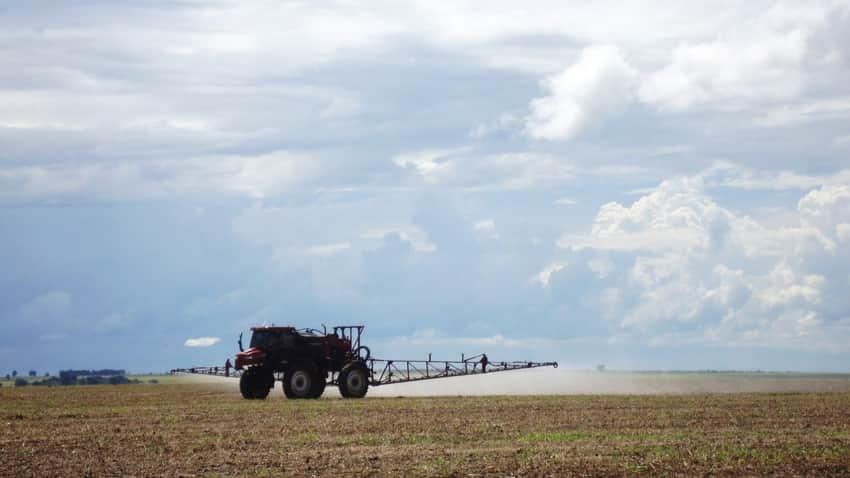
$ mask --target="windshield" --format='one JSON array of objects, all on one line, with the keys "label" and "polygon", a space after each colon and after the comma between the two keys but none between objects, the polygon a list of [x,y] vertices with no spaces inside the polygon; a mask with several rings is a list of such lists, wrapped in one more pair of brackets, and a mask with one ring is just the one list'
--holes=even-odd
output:
[{"label": "windshield", "polygon": [[250,347],[254,347],[262,349],[266,348],[268,341],[269,333],[265,331],[254,331],[251,338]]}]

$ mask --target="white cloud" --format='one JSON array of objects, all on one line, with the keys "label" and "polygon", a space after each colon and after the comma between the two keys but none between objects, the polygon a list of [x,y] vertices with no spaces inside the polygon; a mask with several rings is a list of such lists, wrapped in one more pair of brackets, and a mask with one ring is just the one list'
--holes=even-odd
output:
[{"label": "white cloud", "polygon": [[477,125],[469,134],[470,137],[476,139],[482,139],[488,136],[504,132],[509,132],[516,129],[517,125],[521,122],[521,119],[509,113],[501,113],[497,119],[491,122]]},{"label": "white cloud", "polygon": [[816,305],[822,301],[822,290],[826,281],[825,277],[816,274],[800,275],[787,264],[781,262],[770,273],[765,276],[766,286],[759,289],[756,297],[765,307],[770,308],[800,302],[804,304]]},{"label": "white cloud", "polygon": [[451,158],[469,152],[469,148],[463,147],[461,148],[434,150],[429,150],[419,151],[401,154],[393,157],[392,162],[396,165],[403,168],[412,168],[427,183],[436,183],[451,177],[455,171],[455,165],[448,160]]},{"label": "white cloud", "polygon": [[799,104],[771,108],[756,118],[755,123],[758,126],[768,127],[789,126],[818,121],[843,120],[850,118],[850,97],[838,97],[834,98],[809,101]]},{"label": "white cloud", "polygon": [[415,251],[421,253],[429,253],[437,251],[437,245],[430,240],[425,232],[420,228],[416,226],[408,226],[406,227],[393,227],[372,229],[368,230],[360,235],[361,239],[383,241],[385,237],[391,234],[397,234],[401,239],[410,243]]},{"label": "white cloud", "polygon": [[575,249],[589,248],[633,251],[638,250],[678,250],[707,246],[712,241],[720,240],[714,232],[723,232],[729,215],[709,198],[701,195],[702,181],[697,178],[666,181],[628,207],[615,202],[604,204],[595,218],[590,236],[569,234],[563,235],[558,242],[559,247]]},{"label": "white cloud", "polygon": [[216,344],[220,341],[220,337],[200,337],[198,338],[189,338],[184,342],[184,346],[192,348],[201,347],[208,347],[212,346]]},{"label": "white cloud", "polygon": [[611,46],[596,46],[586,48],[582,51],[577,61],[559,74],[545,78],[542,83],[549,95],[531,100],[529,114],[526,118],[525,131],[534,138],[552,140],[569,140],[585,130],[597,126],[605,120],[620,113],[631,102],[633,95],[632,88],[638,73],[625,61],[623,54],[618,48]]},{"label": "white cloud", "polygon": [[413,182],[432,186],[447,187],[470,192],[513,190],[522,190],[546,184],[556,185],[572,180],[575,173],[574,168],[569,161],[546,154],[524,152],[493,154],[482,154],[474,152],[470,147],[442,150],[427,150],[401,154],[391,158],[394,164],[415,173]]},{"label": "white cloud", "polygon": [[[798,98],[810,84],[823,84],[822,77],[841,76],[840,69],[834,59],[843,56],[846,48],[833,38],[833,32],[845,28],[830,21],[846,15],[847,7],[839,3],[819,2],[800,3],[775,2],[760,16],[735,18],[730,24],[723,27],[713,40],[705,41],[683,41],[673,49],[669,64],[646,77],[639,88],[640,100],[664,110],[678,111],[701,106],[712,109],[741,110],[754,103],[784,102]],[[784,106],[771,109],[756,122],[763,126],[774,126],[847,115],[846,100],[830,99],[793,107]]]},{"label": "white cloud", "polygon": [[[760,222],[724,208],[706,194],[702,178],[683,178],[666,181],[627,207],[613,202],[601,207],[588,235],[568,234],[562,237],[558,245],[597,260],[607,259],[611,249],[630,258],[627,262],[608,263],[597,287],[616,285],[619,318],[611,330],[621,337],[629,336],[647,339],[656,344],[710,342],[743,345],[798,347],[848,351],[850,332],[843,323],[850,314],[850,279],[841,264],[850,263],[850,249],[842,246],[850,224],[850,188],[845,185],[825,185],[803,194],[796,211],[784,212],[771,222]],[[561,270],[550,267],[542,271],[538,280],[545,288]],[[605,305],[598,301],[600,316],[610,317]]]},{"label": "white cloud", "polygon": [[199,157],[182,159],[125,161],[119,160],[80,164],[59,162],[39,165],[18,165],[0,166],[0,200],[38,200],[58,196],[77,195],[102,199],[153,199],[225,194],[255,198],[262,198],[279,195],[303,186],[315,178],[321,169],[321,159],[302,154],[280,151],[255,156],[243,155]]},{"label": "white cloud", "polygon": [[721,163],[703,173],[705,180],[708,184],[747,190],[807,190],[826,185],[841,185],[850,183],[850,168],[826,174],[815,175],[786,170],[773,171],[757,170],[727,163]]},{"label": "white cloud", "polygon": [[541,284],[544,288],[549,286],[551,275],[564,269],[567,265],[563,263],[553,263],[548,265],[537,274],[534,279]]},{"label": "white cloud", "polygon": [[656,105],[662,109],[682,110],[698,104],[728,99],[749,99],[753,98],[786,99],[796,97],[802,86],[802,66],[810,33],[803,25],[776,25],[768,20],[771,13],[776,13],[776,8],[766,17],[742,30],[735,29],[721,34],[714,40],[707,42],[681,44],[673,50],[671,64],[649,76],[640,87],[640,97],[642,101]]},{"label": "white cloud", "polygon": [[824,234],[829,237],[833,237],[839,225],[850,223],[850,185],[826,185],[811,191],[801,198],[798,204],[801,218],[805,224],[816,227]]},{"label": "white cloud", "polygon": [[495,231],[495,221],[492,219],[482,219],[484,220],[477,221],[474,225],[474,229],[479,231],[483,231],[490,232]]},{"label": "white cloud", "polygon": [[785,34],[771,35],[760,40],[742,39],[726,39],[694,45],[686,44],[678,47],[673,51],[671,64],[648,77],[640,87],[640,100],[668,110],[683,110],[697,104],[710,103],[717,100],[761,98],[774,99],[786,99],[795,97],[800,90],[802,81],[800,68],[803,58],[806,36],[801,31],[793,31]]},{"label": "white cloud", "polygon": [[347,242],[340,242],[342,243],[320,244],[310,246],[304,249],[305,254],[321,257],[327,257],[335,255],[351,249],[351,244]]},{"label": "white cloud", "polygon": [[[689,37],[702,38],[713,34],[731,22],[738,22],[762,11],[763,4],[754,12],[732,7],[728,1],[701,2],[697,4],[679,5],[662,2],[623,3],[609,0],[578,4],[544,0],[531,3],[528,8],[517,9],[515,3],[501,0],[488,3],[488,9],[483,9],[474,2],[446,2],[416,1],[416,7],[407,10],[416,13],[409,27],[439,47],[461,49],[488,66],[535,74],[553,73],[564,67],[559,61],[578,45],[609,43],[631,46],[638,50],[651,50],[673,38]],[[535,42],[538,37],[547,40]]]},{"label": "white cloud", "polygon": [[474,230],[478,232],[483,235],[492,239],[498,239],[499,235],[496,228],[496,222],[492,219],[483,219],[476,222],[473,226]]}]

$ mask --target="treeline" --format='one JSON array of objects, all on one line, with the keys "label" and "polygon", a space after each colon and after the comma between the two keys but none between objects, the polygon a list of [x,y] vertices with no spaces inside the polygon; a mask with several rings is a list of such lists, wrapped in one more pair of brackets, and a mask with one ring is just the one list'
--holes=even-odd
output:
[{"label": "treeline", "polygon": [[104,381],[114,377],[122,377],[125,379],[126,372],[122,369],[102,369],[98,370],[61,370],[59,373],[59,381],[61,385],[86,384],[97,384],[108,383]]},{"label": "treeline", "polygon": [[58,386],[81,385],[102,385],[109,384],[113,385],[142,383],[142,381],[135,379],[131,379],[126,376],[126,371],[122,369],[102,369],[98,370],[61,370],[58,376],[47,377],[41,380],[33,381],[28,381],[22,378],[15,379],[15,386]]}]

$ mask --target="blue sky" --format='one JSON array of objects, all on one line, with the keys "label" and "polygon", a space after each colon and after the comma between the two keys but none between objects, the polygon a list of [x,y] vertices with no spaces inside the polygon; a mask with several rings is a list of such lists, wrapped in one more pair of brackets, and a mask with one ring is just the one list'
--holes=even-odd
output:
[{"label": "blue sky", "polygon": [[234,352],[236,335],[251,325],[364,323],[373,354],[394,359],[486,352],[493,358],[557,360],[569,367],[688,369],[850,370],[850,4],[846,2],[523,2],[249,2],[31,2],[0,4],[0,322],[0,362],[5,370],[120,367],[139,372],[218,363]]}]

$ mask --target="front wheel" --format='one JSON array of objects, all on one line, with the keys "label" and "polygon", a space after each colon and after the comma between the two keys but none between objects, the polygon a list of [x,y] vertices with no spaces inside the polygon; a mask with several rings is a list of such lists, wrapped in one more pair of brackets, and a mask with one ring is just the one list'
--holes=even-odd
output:
[{"label": "front wheel", "polygon": [[340,373],[338,379],[338,384],[341,395],[345,398],[361,398],[365,396],[368,390],[369,382],[369,372],[365,365],[359,362],[354,362],[345,366]]},{"label": "front wheel", "polygon": [[264,399],[268,396],[270,388],[269,381],[269,376],[261,370],[257,368],[249,368],[243,372],[240,378],[240,391],[244,399]]}]

